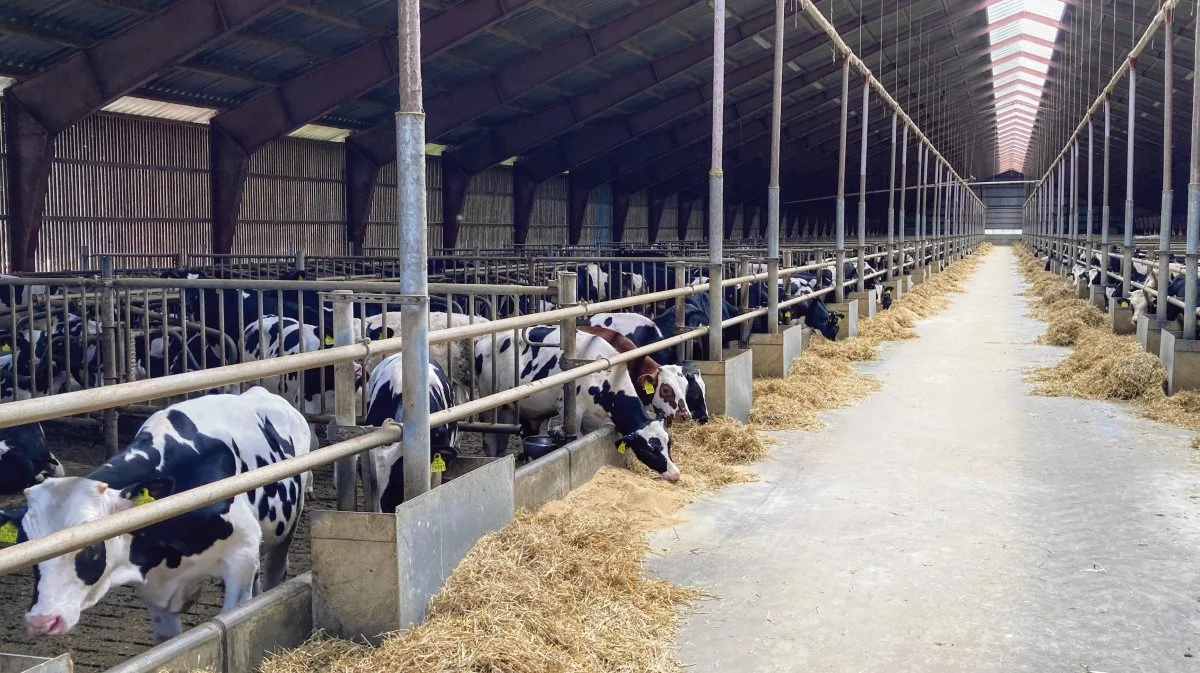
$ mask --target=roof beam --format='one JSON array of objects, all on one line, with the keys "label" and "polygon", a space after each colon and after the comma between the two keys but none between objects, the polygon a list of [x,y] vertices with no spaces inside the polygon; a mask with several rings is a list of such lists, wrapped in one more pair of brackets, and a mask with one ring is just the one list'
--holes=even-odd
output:
[{"label": "roof beam", "polygon": [[[229,253],[232,249],[250,155],[268,143],[322,116],[344,101],[359,96],[392,79],[398,62],[396,38],[393,33],[355,51],[317,66],[279,87],[267,91],[236,107],[219,114],[210,121],[210,157],[213,166],[211,190],[214,252]],[[421,56],[426,58],[445,50],[534,0],[465,0],[422,22]],[[370,201],[372,184],[358,198]],[[365,157],[374,160],[377,156],[369,154]]]},{"label": "roof beam", "polygon": [[[551,137],[563,133],[597,114],[617,105],[642,92],[711,58],[712,46],[711,37],[692,44],[655,62],[641,66],[609,80],[590,90],[574,95],[538,112],[504,124],[490,131],[482,138],[465,146],[459,152],[475,173],[539,145]],[[731,46],[747,40],[770,26],[773,19],[773,11],[766,9],[758,14],[728,28],[726,32],[726,43]]]},{"label": "roof beam", "polygon": [[10,268],[15,271],[31,271],[44,208],[55,137],[67,127],[118,98],[133,91],[164,68],[179,63],[229,33],[238,29],[279,5],[282,0],[182,0],[162,11],[147,16],[114,36],[75,53],[53,66],[6,90],[6,133],[20,133],[15,137],[10,135],[7,178],[9,201]]},{"label": "roof beam", "polygon": [[[468,82],[449,92],[428,98],[425,103],[427,121],[426,136],[429,141],[434,141],[455,128],[473,121],[490,111],[574,68],[582,65],[701,0],[660,0],[636,9],[602,26],[577,35],[489,76]],[[365,148],[373,148],[380,157],[394,155],[394,121],[389,117],[370,129],[355,134],[352,140]]]}]

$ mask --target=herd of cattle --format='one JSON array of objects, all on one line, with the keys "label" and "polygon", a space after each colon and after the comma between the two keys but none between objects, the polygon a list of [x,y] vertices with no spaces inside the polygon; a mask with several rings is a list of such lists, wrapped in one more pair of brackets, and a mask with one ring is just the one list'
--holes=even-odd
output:
[{"label": "herd of cattle", "polygon": [[[1067,255],[1062,257],[1063,266],[1071,266],[1072,287],[1078,287],[1082,284],[1103,286],[1108,301],[1127,299],[1133,311],[1131,319],[1135,327],[1141,315],[1155,315],[1157,311],[1157,293],[1160,287],[1158,264],[1143,251],[1137,251],[1131,261],[1130,279],[1143,287],[1132,289],[1128,297],[1122,297],[1121,258],[1114,249],[1108,257],[1107,263],[1102,262],[1099,255],[1091,256],[1089,265],[1084,263],[1088,256],[1082,254],[1073,262]],[[1166,296],[1183,302],[1186,284],[1185,276],[1172,269],[1166,285]],[[1173,322],[1181,319],[1183,309],[1169,301],[1166,308],[1167,320]],[[1051,271],[1051,255],[1041,255],[1045,271]],[[1172,259],[1172,268],[1182,264],[1183,259]],[[1153,290],[1154,294],[1145,290]]]},{"label": "herd of cattle", "polygon": [[[0,511],[0,542],[18,542],[43,536],[160,498],[303,454],[316,444],[304,414],[327,402],[332,390],[332,367],[268,379],[240,395],[220,390],[178,403],[150,416],[126,448],[85,477],[66,477],[38,424],[0,429],[0,493],[25,492],[25,506]],[[181,632],[180,615],[195,602],[207,577],[223,579],[226,610],[281,582],[286,573],[288,548],[310,487],[311,475],[302,474],[36,565],[34,601],[26,616],[26,629],[33,636],[62,636],[114,586],[135,585],[149,608],[155,640],[162,641]],[[203,324],[188,337],[173,333],[156,336],[137,355],[138,368],[151,376],[215,366],[248,358],[271,357],[332,346],[332,310],[315,291],[191,288],[159,310]],[[671,456],[671,422],[708,419],[705,384],[699,374],[670,347],[575,381],[577,426],[585,432],[611,423],[621,446],[668,481],[681,475]],[[547,378],[564,370],[559,326],[543,325],[430,348],[429,391],[431,412],[447,409],[474,395],[484,396]],[[4,343],[0,366],[9,400],[99,384],[103,370],[96,321],[71,314],[47,330],[19,331]],[[577,328],[576,358],[606,358],[660,342],[676,332],[674,301],[655,315],[598,312]],[[403,418],[401,358],[398,353],[356,365],[357,385],[366,385],[364,424],[374,426]],[[521,425],[523,435],[538,434],[563,408],[563,387],[555,386],[497,410],[499,422]],[[597,302],[613,296],[609,274],[627,274],[619,284],[625,294],[672,287],[648,282],[644,274],[589,263],[578,268],[580,299]],[[374,452],[381,488],[376,508],[389,513],[404,499],[401,448],[397,444]],[[818,295],[781,311],[781,322],[801,321],[831,339],[837,338],[839,316]],[[398,306],[355,304],[358,332],[376,340],[398,332]],[[832,273],[795,273],[775,289],[780,300],[809,295],[832,284]],[[453,462],[461,447],[457,422],[430,430],[432,461]],[[709,297],[699,292],[685,296],[683,324],[688,329],[708,324]],[[457,311],[453,304],[431,312],[431,327],[437,329],[489,320]],[[730,288],[724,296],[723,319],[740,314],[741,288]],[[767,307],[766,283],[750,284],[749,308]],[[508,437],[488,433],[484,442],[490,456],[504,455]],[[70,359],[57,355],[69,350],[50,347],[59,339],[76,344]],[[29,300],[11,292],[1,298],[11,307]],[[724,331],[726,342],[742,339],[740,326]],[[693,342],[694,354],[704,358],[706,339]],[[664,267],[640,269],[648,274],[667,273]],[[847,263],[847,279],[857,270]]]}]

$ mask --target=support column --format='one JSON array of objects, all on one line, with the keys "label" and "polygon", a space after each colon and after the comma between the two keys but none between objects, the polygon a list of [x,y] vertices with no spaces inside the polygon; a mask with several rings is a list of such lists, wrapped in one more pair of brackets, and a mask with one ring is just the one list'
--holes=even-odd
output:
[{"label": "support column", "polygon": [[245,182],[248,172],[249,156],[235,140],[218,125],[210,125],[209,133],[212,224],[212,252],[218,254],[232,254]]},{"label": "support column", "polygon": [[659,236],[661,227],[661,221],[665,206],[667,195],[655,190],[649,190],[647,194],[648,210],[648,228],[647,239],[649,243],[656,243]]},{"label": "support column", "polygon": [[629,189],[623,183],[613,182],[611,188],[613,205],[612,242],[618,243],[623,241],[632,195]]},{"label": "support column", "polygon": [[344,145],[345,188],[345,203],[347,223],[346,240],[350,254],[361,256],[368,223],[374,190],[381,167],[360,146],[347,141]]},{"label": "support column", "polygon": [[1170,282],[1170,249],[1173,196],[1171,176],[1173,75],[1173,37],[1172,32],[1173,12],[1167,11],[1163,25],[1164,33],[1163,49],[1164,53],[1163,134],[1162,183],[1159,240],[1157,259],[1157,309],[1154,316],[1144,315],[1139,317],[1137,328],[1137,337],[1141,345],[1149,352],[1155,354],[1160,353],[1162,331],[1172,328],[1167,319],[1169,303],[1166,290]]},{"label": "support column", "polygon": [[9,205],[8,229],[10,269],[15,272],[35,272],[35,252],[40,231],[53,156],[55,134],[40,123],[11,90],[4,96],[4,129],[7,152],[6,176]]},{"label": "support column", "polygon": [[461,227],[463,210],[470,180],[470,177],[455,159],[443,155],[441,165],[442,187],[441,191],[443,224],[443,247],[449,249],[457,247],[457,243]]},{"label": "support column", "polygon": [[591,188],[582,184],[581,180],[574,176],[568,174],[568,244],[574,246],[580,244],[586,215],[589,196]]},{"label": "support column", "polygon": [[857,213],[856,280],[855,292],[850,295],[850,300],[858,302],[858,313],[860,317],[871,317],[875,315],[876,309],[875,290],[866,290],[866,235],[867,231],[866,214],[866,182],[869,115],[869,79],[864,77],[863,84],[861,116],[859,180],[859,195]]},{"label": "support column", "polygon": [[1133,198],[1134,180],[1134,160],[1136,109],[1136,59],[1130,59],[1129,80],[1128,121],[1126,142],[1127,148],[1125,215],[1124,226],[1122,276],[1122,296],[1128,298],[1132,290],[1131,280],[1134,227],[1134,202]]},{"label": "support column", "polygon": [[513,170],[512,174],[513,186],[513,246],[522,246],[527,243],[534,201],[539,183],[529,172],[517,166]]},{"label": "support column", "polygon": [[428,264],[425,153],[425,118],[423,109],[420,40],[420,0],[398,0],[398,75],[399,102],[396,115],[397,159],[397,196],[400,270],[399,287],[401,293],[415,297],[415,303],[405,303],[401,309],[401,331],[405,347],[402,352],[403,392],[405,403],[402,446],[404,465],[404,498],[409,500],[429,490],[431,481],[429,418],[429,361],[428,320],[429,306],[427,268]]},{"label": "support column", "polygon": [[687,240],[688,232],[695,199],[688,195],[681,193],[677,195],[677,236],[678,240],[683,241]]}]

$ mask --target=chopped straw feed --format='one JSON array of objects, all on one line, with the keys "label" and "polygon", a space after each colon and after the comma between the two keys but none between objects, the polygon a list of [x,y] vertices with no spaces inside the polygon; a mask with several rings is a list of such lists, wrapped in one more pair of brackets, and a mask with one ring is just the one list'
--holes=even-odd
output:
[{"label": "chopped straw feed", "polygon": [[765,440],[751,427],[720,416],[702,426],[691,423],[673,426],[673,455],[683,473],[675,485],[638,471],[604,467],[590,482],[536,512],[521,512],[513,522],[479,541],[431,602],[427,621],[403,633],[389,635],[378,648],[318,637],[296,650],[275,656],[262,666],[262,673],[469,673],[555,673],[605,671],[681,672],[673,645],[680,611],[700,596],[700,592],[646,576],[641,563],[648,549],[645,532],[678,523],[678,511],[700,492],[754,477],[742,468],[767,456]]},{"label": "chopped straw feed", "polygon": [[1022,247],[1016,247],[1020,269],[1033,286],[1025,293],[1041,300],[1034,303],[1031,314],[1050,323],[1047,332],[1037,339],[1039,343],[1073,347],[1072,352],[1058,364],[1033,370],[1028,378],[1036,384],[1032,393],[1053,396],[1073,396],[1088,399],[1134,401],[1143,416],[1200,432],[1200,392],[1185,391],[1167,398],[1162,391],[1167,374],[1158,358],[1144,350],[1132,336],[1111,334],[1105,315],[1082,300],[1075,298],[1069,284],[1059,277],[1044,271],[1044,264]]},{"label": "chopped straw feed", "polygon": [[811,348],[794,361],[787,377],[771,379],[758,379],[753,382],[754,403],[750,415],[751,423],[765,430],[795,430],[818,431],[826,426],[815,416],[818,412],[850,405],[880,388],[880,383],[858,371],[849,359],[816,355]]}]

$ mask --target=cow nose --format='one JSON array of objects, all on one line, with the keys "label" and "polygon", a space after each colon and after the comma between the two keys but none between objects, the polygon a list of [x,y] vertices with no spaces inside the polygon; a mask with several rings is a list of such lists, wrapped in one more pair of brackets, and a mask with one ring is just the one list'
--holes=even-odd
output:
[{"label": "cow nose", "polygon": [[66,623],[64,618],[60,615],[54,614],[37,614],[28,616],[26,621],[27,631],[28,635],[32,637],[47,636],[64,636]]},{"label": "cow nose", "polygon": [[691,415],[690,412],[681,410],[675,413],[675,420],[682,421],[686,421],[691,419]]},{"label": "cow nose", "polygon": [[680,473],[678,469],[674,469],[667,472],[662,473],[663,478],[670,482],[674,482],[678,481],[680,477]]}]

